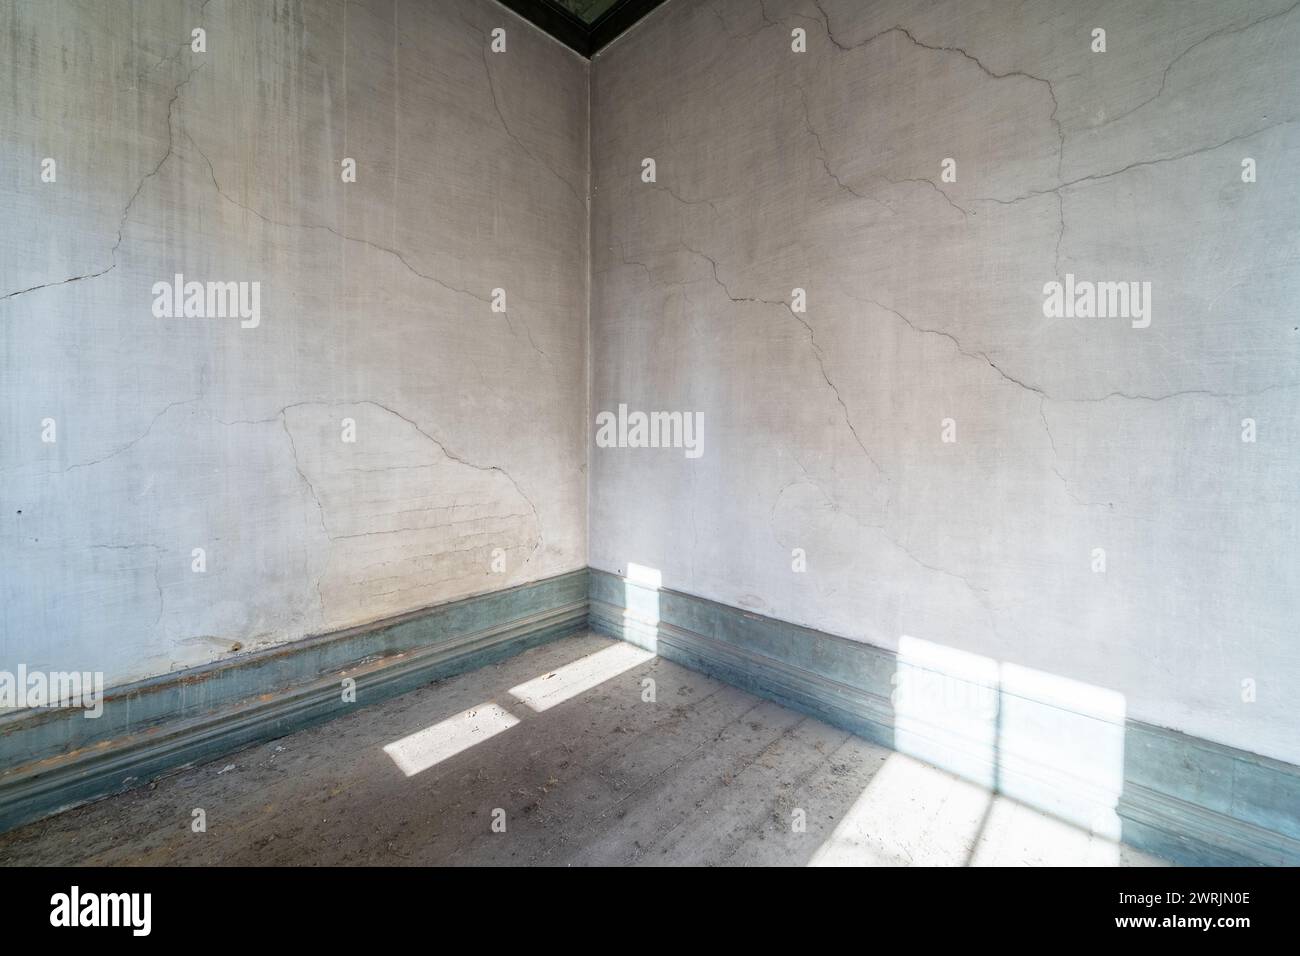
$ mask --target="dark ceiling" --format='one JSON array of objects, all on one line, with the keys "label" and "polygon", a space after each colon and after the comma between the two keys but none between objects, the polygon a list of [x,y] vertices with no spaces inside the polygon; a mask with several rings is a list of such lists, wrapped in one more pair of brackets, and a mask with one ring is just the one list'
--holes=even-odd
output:
[{"label": "dark ceiling", "polygon": [[514,11],[584,56],[589,57],[618,36],[665,0],[498,0],[505,6]]}]

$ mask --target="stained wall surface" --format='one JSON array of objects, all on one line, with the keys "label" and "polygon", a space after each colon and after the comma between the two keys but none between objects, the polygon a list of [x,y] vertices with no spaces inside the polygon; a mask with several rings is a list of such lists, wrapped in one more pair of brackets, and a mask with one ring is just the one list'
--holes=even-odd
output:
[{"label": "stained wall surface", "polygon": [[[911,643],[1040,672],[1045,684],[1120,693],[1129,716],[1295,762],[1300,760],[1294,703],[1300,690],[1300,371],[1300,179],[1300,6],[1291,0],[1130,3],[804,0],[671,0],[593,61],[591,411],[701,412],[704,454],[692,460],[680,449],[591,446],[591,566],[625,575],[632,563],[661,573],[664,586],[890,648]],[[1046,285],[1070,275],[1081,282],[1150,283],[1149,313],[1086,318],[1045,316]]]},{"label": "stained wall surface", "polygon": [[[0,243],[0,668],[102,671],[112,684],[581,567],[586,559],[587,62],[487,0],[260,0],[2,1],[0,5],[0,203],[6,219]],[[259,284],[258,317],[156,317],[155,283],[207,282]],[[506,52],[489,51],[491,30],[506,29]],[[54,182],[42,181],[43,159],[54,159]],[[344,159],[355,159],[355,182],[344,182]],[[505,311],[493,311],[494,289],[504,290]],[[193,30],[202,28],[205,52],[193,50]]]}]

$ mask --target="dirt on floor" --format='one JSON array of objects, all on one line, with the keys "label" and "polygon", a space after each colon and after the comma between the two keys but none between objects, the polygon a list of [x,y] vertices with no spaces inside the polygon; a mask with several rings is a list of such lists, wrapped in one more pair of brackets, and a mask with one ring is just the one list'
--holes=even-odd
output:
[{"label": "dirt on floor", "polygon": [[497,664],[436,683],[301,732],[169,775],[150,784],[0,835],[0,863],[11,865],[567,865],[604,864],[724,865],[1050,863],[1148,864],[1158,862],[976,788],[950,775],[791,710],[588,632],[535,648]]}]

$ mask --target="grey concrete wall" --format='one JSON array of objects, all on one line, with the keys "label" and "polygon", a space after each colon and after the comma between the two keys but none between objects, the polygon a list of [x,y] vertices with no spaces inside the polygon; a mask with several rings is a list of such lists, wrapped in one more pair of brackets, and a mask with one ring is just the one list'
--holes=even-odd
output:
[{"label": "grey concrete wall", "polygon": [[[577,568],[585,565],[585,379],[587,280],[587,63],[487,0],[57,0],[3,0],[0,4],[0,152],[0,407],[0,668],[101,670],[114,683]],[[152,286],[179,273],[194,281],[260,282],[260,324],[245,329],[238,318],[155,318]],[[487,52],[489,31],[506,27],[506,53]],[[356,159],[356,183],[342,182],[343,158]],[[206,30],[206,53],[191,50],[191,30]],[[506,290],[506,312],[491,311],[492,289]],[[55,158],[56,181],[42,182],[42,158]],[[206,551],[206,572],[193,571],[193,549]],[[346,418],[355,422],[355,442],[343,442]]]},{"label": "grey concrete wall", "polygon": [[[855,0],[672,0],[593,62],[592,409],[702,411],[705,454],[693,461],[677,449],[591,447],[590,564],[624,574],[631,562],[661,571],[664,586],[895,649],[905,638],[1037,672],[1066,699],[1117,691],[1129,716],[1280,758],[1300,762],[1294,707],[1300,687],[1300,481],[1300,228],[1300,58],[1300,4],[1278,2],[859,2]],[[1045,318],[1044,286],[1069,274],[1083,280],[1152,283],[1150,326],[1136,329],[1129,318]],[[1106,29],[1106,52],[1092,52],[1093,28]],[[806,30],[807,52],[791,52],[794,29]],[[792,309],[793,288],[807,290],[807,312]],[[641,181],[645,157],[656,159],[656,182]],[[1245,158],[1256,161],[1257,182],[1242,182]],[[792,570],[794,548],[806,551],[807,572]],[[940,178],[946,158],[956,160],[956,182]],[[1242,441],[1246,418],[1257,423],[1256,441]],[[943,420],[953,419],[955,442],[943,442]]]}]

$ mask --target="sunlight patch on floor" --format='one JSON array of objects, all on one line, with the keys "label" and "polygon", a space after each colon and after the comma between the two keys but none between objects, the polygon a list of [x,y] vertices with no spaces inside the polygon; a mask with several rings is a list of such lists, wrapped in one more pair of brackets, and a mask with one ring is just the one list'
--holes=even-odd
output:
[{"label": "sunlight patch on floor", "polygon": [[485,702],[387,745],[383,748],[407,777],[413,776],[518,724],[519,719],[495,703]]},{"label": "sunlight patch on floor", "polygon": [[618,643],[512,688],[510,692],[515,698],[536,712],[543,712],[654,658],[652,653],[627,643]]}]

